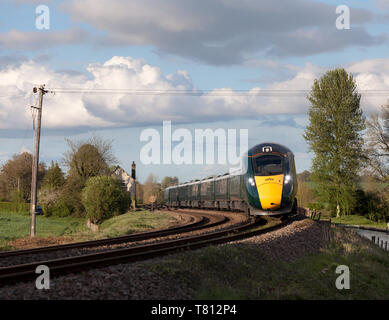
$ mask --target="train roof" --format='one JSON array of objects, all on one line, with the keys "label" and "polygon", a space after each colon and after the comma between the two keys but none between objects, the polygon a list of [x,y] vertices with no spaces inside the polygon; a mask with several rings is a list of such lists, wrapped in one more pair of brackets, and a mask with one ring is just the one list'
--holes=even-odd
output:
[{"label": "train roof", "polygon": [[[278,143],[270,142],[265,142],[257,145],[251,148],[247,152],[248,157],[270,151],[265,151],[265,148],[271,148],[271,152],[275,153],[284,154],[284,155],[289,154],[293,155],[293,152],[287,147]],[[171,186],[165,189],[181,187],[189,185],[207,182],[211,180],[218,180],[226,178],[232,176],[240,174],[240,169],[237,169],[236,172],[230,173],[225,173],[225,174],[212,177],[206,177],[200,180],[195,181],[191,181],[183,183],[173,186]]]},{"label": "train roof", "polygon": [[289,153],[293,155],[293,152],[287,147],[277,143],[269,142],[264,142],[253,147],[248,150],[248,156],[251,156],[265,152],[266,148],[270,147],[271,151],[269,152],[273,152],[283,154],[287,154]]}]

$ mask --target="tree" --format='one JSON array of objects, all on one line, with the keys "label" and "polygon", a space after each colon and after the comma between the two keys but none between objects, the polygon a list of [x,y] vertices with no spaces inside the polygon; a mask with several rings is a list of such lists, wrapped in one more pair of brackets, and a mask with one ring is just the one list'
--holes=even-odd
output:
[{"label": "tree", "polygon": [[39,202],[42,206],[45,216],[49,216],[53,215],[62,217],[71,214],[70,208],[66,204],[63,197],[61,197],[62,191],[62,187],[64,186],[65,182],[64,174],[58,164],[52,161],[50,166],[46,172],[42,182],[42,185],[38,193],[38,198]]},{"label": "tree", "polygon": [[76,141],[66,140],[70,149],[70,150],[65,153],[63,158],[63,162],[69,169],[69,174],[78,175],[85,183],[88,178],[104,174],[109,174],[109,168],[117,162],[117,161],[112,152],[112,141],[106,141],[94,135],[91,139]]},{"label": "tree", "polygon": [[130,203],[128,194],[124,191],[120,182],[115,178],[107,176],[97,176],[89,179],[84,190],[82,192],[82,202],[86,210],[87,216],[93,223],[100,223],[111,217],[125,212],[128,208]]},{"label": "tree", "polygon": [[70,175],[77,175],[84,183],[91,177],[100,175],[104,174],[108,174],[109,168],[107,164],[97,148],[90,144],[82,144],[79,148],[75,153],[70,164]]},{"label": "tree", "polygon": [[178,185],[179,181],[178,177],[174,176],[175,177],[166,176],[162,179],[160,191],[158,195],[158,202],[162,202],[164,201],[164,197],[165,189],[171,186],[173,186]]},{"label": "tree", "polygon": [[309,171],[305,171],[297,175],[298,187],[297,195],[296,195],[299,206],[304,207],[306,207],[315,200],[312,190],[310,186],[310,180],[311,174]]},{"label": "tree", "polygon": [[150,197],[152,196],[156,196],[157,198],[157,202],[161,202],[161,184],[158,183],[157,178],[154,174],[150,173],[148,177],[143,185],[143,203],[150,203]]},{"label": "tree", "polygon": [[356,182],[360,168],[366,159],[363,150],[363,140],[360,132],[365,128],[364,116],[360,107],[360,95],[357,91],[355,82],[352,76],[343,69],[337,69],[326,72],[319,80],[316,79],[308,96],[311,106],[309,112],[309,124],[306,129],[304,135],[310,150],[314,152],[314,158],[312,164],[312,180],[314,191],[318,198],[330,211],[338,216],[342,214],[349,214],[355,205],[355,198]]},{"label": "tree", "polygon": [[178,177],[174,176],[175,177],[166,176],[162,179],[161,186],[163,191],[168,187],[176,185],[178,185],[179,182]]},{"label": "tree", "polygon": [[373,113],[366,122],[367,130],[366,137],[366,141],[367,149],[369,153],[369,166],[370,170],[373,174],[377,174],[382,179],[389,179],[389,101],[386,105],[382,106],[381,114]]},{"label": "tree", "polygon": [[95,136],[89,139],[73,142],[74,141],[67,140],[70,150],[65,153],[63,158],[63,162],[69,169],[65,184],[61,196],[64,200],[66,204],[70,206],[72,214],[76,216],[83,216],[85,209],[81,200],[81,193],[87,182],[90,178],[102,175],[109,175],[110,171],[109,168],[117,161],[112,152],[112,141],[105,141],[98,137]]},{"label": "tree", "polygon": [[57,162],[52,161],[50,166],[47,170],[43,179],[42,184],[42,188],[44,188],[50,190],[54,190],[59,188],[63,186],[65,182],[64,174],[59,166]]},{"label": "tree", "polygon": [[[11,195],[13,191],[17,190],[20,196],[26,201],[30,198],[31,190],[32,164],[32,156],[29,152],[25,152],[17,155],[16,154],[2,166],[0,173],[0,185],[2,189],[1,193],[3,198],[7,200],[11,200]],[[45,173],[45,165],[40,162],[38,170],[38,184],[41,180]]]}]

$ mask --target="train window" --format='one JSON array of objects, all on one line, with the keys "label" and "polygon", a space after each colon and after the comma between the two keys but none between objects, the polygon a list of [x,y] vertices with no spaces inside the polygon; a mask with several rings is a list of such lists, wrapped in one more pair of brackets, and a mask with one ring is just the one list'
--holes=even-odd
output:
[{"label": "train window", "polygon": [[275,155],[264,155],[258,157],[254,159],[253,163],[254,167],[254,171],[256,175],[265,176],[282,174],[284,170],[283,169],[283,159],[281,156]]}]

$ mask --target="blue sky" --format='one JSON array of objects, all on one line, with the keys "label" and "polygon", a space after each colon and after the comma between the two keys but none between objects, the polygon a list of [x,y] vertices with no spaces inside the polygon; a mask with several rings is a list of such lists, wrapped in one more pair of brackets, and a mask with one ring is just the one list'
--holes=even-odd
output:
[{"label": "blue sky", "polygon": [[[196,129],[249,129],[249,146],[265,141],[273,141],[287,145],[295,152],[298,172],[309,169],[312,157],[302,136],[307,120],[308,102],[302,97],[255,97],[239,96],[237,90],[279,89],[296,90],[309,90],[312,82],[330,68],[343,67],[354,74],[360,90],[389,89],[389,57],[388,52],[389,0],[361,1],[319,1],[309,0],[287,1],[277,0],[247,1],[142,0],[93,0],[66,1],[4,0],[0,3],[0,112],[0,161],[4,162],[14,154],[26,150],[32,150],[32,122],[29,106],[35,103],[36,97],[31,94],[31,87],[44,83],[50,88],[146,89],[161,90],[231,89],[228,95],[219,97],[205,94],[200,97],[103,95],[58,93],[45,95],[41,152],[41,161],[60,160],[67,147],[65,139],[85,139],[94,134],[112,140],[115,153],[121,165],[128,170],[133,159],[138,163],[138,177],[142,182],[150,172],[161,178],[166,175],[177,175],[182,181],[202,177],[213,173],[222,173],[227,169],[222,165],[143,165],[139,158],[140,150],[145,144],[138,139],[142,130],[149,128],[161,130],[162,120],[171,120],[174,128],[186,128],[192,132]],[[338,16],[335,12],[337,5],[347,5],[350,9],[350,30],[337,30],[335,23]],[[45,4],[50,10],[50,30],[37,30],[35,7]],[[370,96],[362,98],[362,107],[366,114],[377,111],[386,98]]]}]

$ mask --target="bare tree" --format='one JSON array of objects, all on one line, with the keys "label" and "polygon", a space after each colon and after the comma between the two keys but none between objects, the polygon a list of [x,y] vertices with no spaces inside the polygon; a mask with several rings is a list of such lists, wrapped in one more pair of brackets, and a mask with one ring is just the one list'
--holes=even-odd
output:
[{"label": "bare tree", "polygon": [[366,138],[366,146],[368,151],[369,157],[369,168],[372,173],[377,174],[382,178],[386,178],[389,174],[389,102],[380,108],[382,108],[380,114],[376,113],[372,114],[366,122],[367,129]]},{"label": "bare tree", "polygon": [[150,173],[145,182],[143,185],[143,203],[150,203],[150,197],[152,196],[156,196],[157,198],[158,203],[161,199],[161,185],[162,184],[158,183],[157,176],[151,173]]},{"label": "bare tree", "polygon": [[[8,160],[0,169],[0,193],[2,198],[9,200],[11,199],[11,194],[14,190],[20,192],[24,200],[28,200],[30,196],[31,186],[32,162],[32,154],[25,152],[21,154],[15,154],[12,159]],[[41,181],[45,173],[45,165],[42,163],[40,163],[38,173],[38,181]]]},{"label": "bare tree", "polygon": [[95,135],[90,138],[85,140],[73,141],[69,139],[65,139],[69,147],[71,149],[64,153],[62,161],[65,166],[69,169],[72,167],[72,163],[76,154],[82,146],[87,145],[92,146],[96,149],[98,153],[100,158],[108,165],[106,166],[111,166],[119,162],[113,154],[112,140],[104,140],[100,137]]}]

